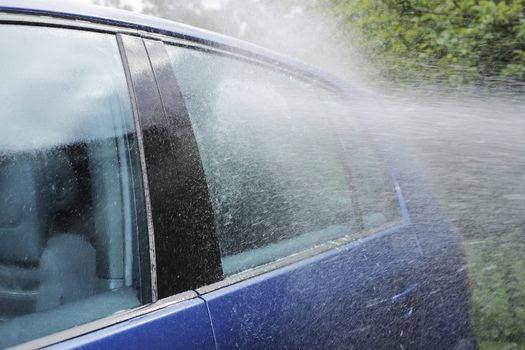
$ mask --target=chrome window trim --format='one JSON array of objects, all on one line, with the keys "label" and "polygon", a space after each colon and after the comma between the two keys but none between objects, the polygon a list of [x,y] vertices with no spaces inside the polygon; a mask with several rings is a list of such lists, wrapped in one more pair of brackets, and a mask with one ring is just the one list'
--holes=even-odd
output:
[{"label": "chrome window trim", "polygon": [[128,58],[122,41],[121,34],[117,33],[115,37],[121,57],[131,104],[134,124],[135,128],[139,153],[141,172],[142,176],[146,218],[146,222],[148,238],[149,259],[150,271],[150,281],[151,301],[155,303],[158,299],[157,278],[154,231],[152,215],[152,210],[147,170],[145,157],[143,137],[140,125],[139,115],[137,105],[136,96],[132,85],[131,74],[128,65]]},{"label": "chrome window trim", "polygon": [[118,33],[134,35],[139,35],[139,31],[131,28],[122,27],[118,27],[111,25],[97,23],[79,19],[67,19],[56,16],[46,15],[35,13],[30,14],[24,13],[2,12],[0,9],[0,24],[11,24],[26,25],[50,27],[57,27],[71,29],[76,29],[108,33],[114,34]]},{"label": "chrome window trim", "polygon": [[54,15],[48,14],[42,14],[37,12],[33,14],[10,12],[3,12],[0,9],[0,24],[15,24],[24,25],[45,26],[119,34],[124,34],[142,37],[146,39],[158,40],[170,45],[180,46],[227,56],[259,65],[275,70],[290,74],[301,80],[316,84],[332,91],[343,93],[342,88],[322,79],[314,73],[306,71],[300,68],[296,68],[289,64],[260,54],[244,50],[238,50],[233,46],[229,46],[225,44],[211,42],[207,44],[182,38],[176,36],[176,33],[171,34],[163,34],[142,29],[138,29],[132,28],[132,25],[100,23],[95,20],[91,21],[83,19],[75,19],[70,16],[64,17],[59,14]]},{"label": "chrome window trim", "polygon": [[87,323],[45,336],[10,348],[11,349],[38,349],[62,342],[118,324],[140,316],[155,312],[180,303],[198,297],[198,294],[194,291],[188,291],[159,300],[153,303],[113,314],[104,318]]},{"label": "chrome window trim", "polygon": [[368,237],[374,238],[378,238],[383,235],[387,234],[394,230],[399,230],[406,226],[406,222],[400,219],[398,221],[390,222],[380,226],[365,230],[348,234],[341,237],[284,257],[256,267],[239,272],[225,278],[221,281],[195,289],[200,296],[247,280],[281,268],[288,267],[296,263],[303,262],[308,263],[306,260],[338,248],[343,249],[348,245],[353,244],[357,244],[368,239]]}]

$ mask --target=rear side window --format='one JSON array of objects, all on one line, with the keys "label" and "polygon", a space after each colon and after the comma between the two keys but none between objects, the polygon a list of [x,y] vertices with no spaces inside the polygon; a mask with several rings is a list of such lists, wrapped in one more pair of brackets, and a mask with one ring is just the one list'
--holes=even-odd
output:
[{"label": "rear side window", "polygon": [[288,75],[257,65],[209,53],[178,47],[168,47],[168,52],[183,95],[196,136],[212,200],[224,271],[228,275],[269,262],[346,235],[357,235],[365,230],[392,222],[400,216],[396,198],[390,182],[373,151],[362,139],[348,109],[340,99],[326,90]]},{"label": "rear side window", "polygon": [[0,276],[0,347],[17,344],[109,315],[123,309],[128,309],[150,300],[147,284],[140,282],[149,278],[149,269],[140,266],[148,261],[139,260],[140,243],[139,234],[143,236],[142,223],[144,214],[138,153],[128,89],[116,39],[111,35],[53,28],[4,25],[0,27],[0,75],[2,79],[0,86]]}]

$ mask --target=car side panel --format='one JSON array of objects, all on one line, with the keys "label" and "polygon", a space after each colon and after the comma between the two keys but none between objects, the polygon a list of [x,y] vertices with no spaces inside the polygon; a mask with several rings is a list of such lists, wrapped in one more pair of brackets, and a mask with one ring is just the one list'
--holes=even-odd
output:
[{"label": "car side panel", "polygon": [[68,349],[72,348],[85,349],[201,349],[216,349],[205,303],[197,297],[160,310],[122,322],[96,332],[51,346],[49,349]]},{"label": "car side panel", "polygon": [[412,234],[407,226],[401,225],[353,242],[347,245],[265,274],[203,295],[208,305],[219,349],[241,348],[254,349],[290,348],[297,349],[387,349],[403,345],[405,349],[417,339],[417,310],[407,318],[392,306],[392,297],[402,292],[411,284],[406,269],[407,263],[398,259],[399,249],[394,242],[399,239],[404,240],[406,249],[416,249],[411,238]]},{"label": "car side panel", "polygon": [[421,308],[421,349],[473,349],[478,348],[472,330],[469,315],[469,295],[467,271],[467,263],[460,234],[446,219],[428,186],[415,168],[407,161],[399,172],[404,192],[409,196],[408,209],[411,214],[413,228],[422,257],[418,264],[413,266],[416,274],[420,276]]}]

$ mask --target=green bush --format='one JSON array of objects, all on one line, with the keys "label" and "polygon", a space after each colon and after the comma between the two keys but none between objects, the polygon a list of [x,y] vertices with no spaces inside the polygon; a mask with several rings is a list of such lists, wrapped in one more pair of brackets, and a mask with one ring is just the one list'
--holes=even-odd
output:
[{"label": "green bush", "polygon": [[525,82],[525,0],[327,0],[311,0],[317,8],[324,9],[340,21],[342,26],[357,48],[364,50],[364,55],[371,60],[386,80],[407,81],[446,82],[455,85],[470,83],[507,81]]},{"label": "green bush", "polygon": [[503,342],[500,348],[506,348],[513,349],[512,345],[525,347],[525,261],[523,257],[523,248],[518,245],[498,242],[494,240],[486,240],[483,244],[467,246],[467,253],[473,284],[471,306],[473,324],[479,341],[487,346]]}]

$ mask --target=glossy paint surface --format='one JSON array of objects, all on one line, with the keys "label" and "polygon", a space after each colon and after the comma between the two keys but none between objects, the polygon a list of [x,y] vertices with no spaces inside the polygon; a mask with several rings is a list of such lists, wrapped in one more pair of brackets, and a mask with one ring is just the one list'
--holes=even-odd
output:
[{"label": "glossy paint surface", "polygon": [[49,349],[68,349],[72,348],[85,349],[105,349],[109,348],[116,349],[215,349],[213,337],[205,304],[201,299],[195,298],[128,321],[123,322],[88,335],[83,336],[49,347]]}]

